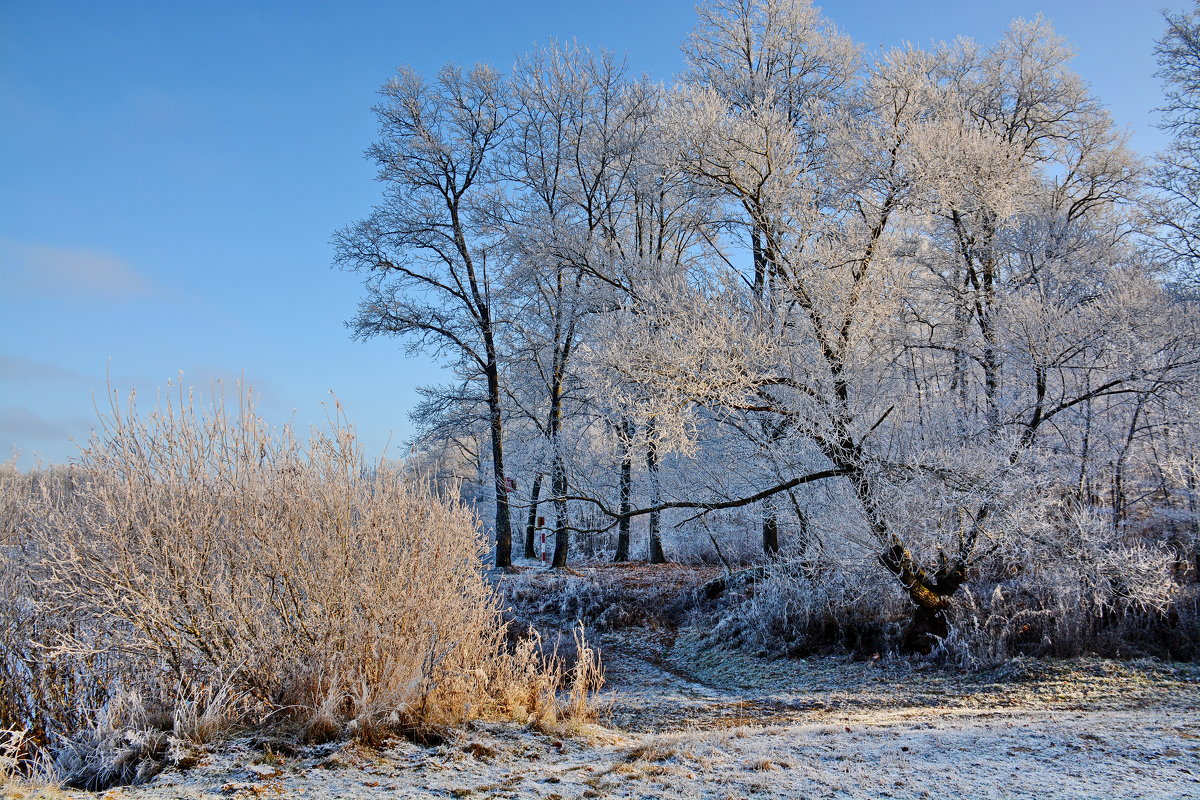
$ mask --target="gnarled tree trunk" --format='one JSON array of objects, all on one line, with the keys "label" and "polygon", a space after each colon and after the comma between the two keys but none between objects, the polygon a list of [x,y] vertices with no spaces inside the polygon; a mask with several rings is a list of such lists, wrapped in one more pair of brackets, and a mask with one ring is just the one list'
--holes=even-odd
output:
[{"label": "gnarled tree trunk", "polygon": [[927,654],[949,633],[949,623],[946,615],[951,603],[950,598],[966,580],[967,572],[966,566],[961,561],[949,562],[943,556],[938,570],[931,576],[915,562],[908,550],[898,543],[880,555],[880,561],[886,568],[898,577],[915,606],[912,618],[905,632],[901,647],[903,652]]}]

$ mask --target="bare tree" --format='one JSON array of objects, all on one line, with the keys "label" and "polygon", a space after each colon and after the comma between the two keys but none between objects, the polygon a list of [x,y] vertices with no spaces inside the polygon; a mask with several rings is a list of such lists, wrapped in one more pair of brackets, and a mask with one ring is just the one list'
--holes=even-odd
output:
[{"label": "bare tree", "polygon": [[[519,60],[513,78],[516,112],[505,164],[518,193],[502,212],[509,257],[513,260],[512,297],[520,323],[514,331],[522,357],[513,367],[524,369],[536,395],[530,404],[521,404],[546,441],[555,525],[554,568],[566,567],[571,526],[567,497],[570,478],[563,437],[570,393],[573,387],[573,361],[589,316],[611,307],[614,286],[596,277],[628,206],[632,176],[656,103],[655,93],[645,81],[632,81],[625,75],[625,67],[610,54],[554,43]],[[535,520],[538,498],[531,493],[530,521]],[[533,486],[541,487],[540,469]]]},{"label": "bare tree", "polygon": [[504,421],[498,330],[505,322],[495,312],[496,237],[491,234],[480,209],[498,178],[493,165],[510,113],[505,81],[487,66],[465,69],[454,65],[444,67],[430,84],[410,68],[403,68],[379,90],[384,100],[376,107],[381,137],[366,153],[378,166],[385,197],[369,217],[335,234],[337,264],[364,273],[366,294],[351,325],[357,336],[394,335],[409,337],[410,349],[448,356],[460,375],[485,382],[495,500],[496,566],[510,567],[512,538],[504,459]]}]

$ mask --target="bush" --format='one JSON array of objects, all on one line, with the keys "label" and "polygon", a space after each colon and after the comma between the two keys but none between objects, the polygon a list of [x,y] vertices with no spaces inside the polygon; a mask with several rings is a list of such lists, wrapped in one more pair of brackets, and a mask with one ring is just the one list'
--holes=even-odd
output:
[{"label": "bush", "polygon": [[[1014,656],[1071,657],[1085,655],[1194,659],[1200,656],[1200,590],[1187,572],[1179,575],[1177,558],[1167,550],[1142,544],[1116,545],[1106,541],[1103,547],[1071,548],[1017,561],[998,558],[984,564],[975,579],[951,597],[948,636],[933,650],[933,661],[969,669],[992,667]],[[878,566],[865,559],[783,562],[733,573],[716,601],[702,601],[691,623],[705,643],[769,655],[805,656],[811,653],[847,651],[861,658],[898,651],[913,607]]]},{"label": "bush", "polygon": [[902,597],[888,581],[882,579],[869,563],[821,564],[808,560],[773,564],[732,574],[727,588],[715,602],[703,602],[694,626],[703,631],[702,639],[715,646],[733,647],[765,655],[807,656],[813,653],[847,651],[867,657],[897,646],[906,608]]},{"label": "bush", "polygon": [[[480,568],[487,547],[469,510],[407,480],[394,467],[366,462],[343,418],[303,443],[287,428],[272,433],[245,398],[234,414],[218,399],[205,408],[180,390],[145,418],[116,404],[80,458],[69,486],[10,475],[3,478],[4,509],[13,510],[0,564],[5,580],[0,601],[0,726],[32,731],[29,741],[56,754],[68,783],[95,788],[152,774],[147,765],[191,742],[200,744],[230,726],[271,724],[311,741],[352,734],[368,741],[398,731],[422,738],[470,718],[495,717],[541,722],[561,712],[556,693],[561,668],[539,656],[534,644],[507,650],[498,600]],[[136,758],[112,754],[113,750],[136,751]]]}]

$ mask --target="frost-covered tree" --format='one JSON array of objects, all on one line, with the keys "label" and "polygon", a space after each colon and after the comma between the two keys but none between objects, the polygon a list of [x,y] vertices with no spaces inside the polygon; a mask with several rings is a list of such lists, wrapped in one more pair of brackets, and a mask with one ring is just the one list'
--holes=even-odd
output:
[{"label": "frost-covered tree", "polygon": [[[752,295],[764,310],[776,309],[776,284],[783,276],[782,251],[789,233],[811,229],[803,214],[819,206],[822,155],[827,143],[820,119],[829,110],[848,101],[858,65],[858,48],[805,0],[740,0],[701,6],[697,25],[684,48],[688,60],[679,105],[686,109],[676,121],[681,141],[679,158],[693,176],[716,189],[727,199],[736,232],[749,244]],[[789,425],[788,419],[766,410],[746,411],[739,425],[752,427],[765,448],[761,458],[768,459],[772,443],[781,439]],[[778,524],[771,499],[763,501],[762,550],[770,556],[779,553]],[[785,324],[783,316],[763,313],[759,321],[769,326]],[[809,195],[797,203],[798,192]]]},{"label": "frost-covered tree", "polygon": [[1167,150],[1159,155],[1152,183],[1161,193],[1157,203],[1150,204],[1151,216],[1158,227],[1156,240],[1164,257],[1183,276],[1195,281],[1197,265],[1200,261],[1200,4],[1190,10],[1164,13],[1166,29],[1155,50],[1159,68],[1158,75],[1165,87],[1164,119],[1161,127],[1172,137]]},{"label": "frost-covered tree", "polygon": [[[571,526],[568,501],[569,467],[564,445],[565,419],[573,410],[568,406],[586,401],[574,376],[574,358],[591,316],[612,307],[622,287],[607,268],[614,239],[628,216],[635,171],[642,161],[658,93],[644,81],[629,80],[622,65],[608,53],[594,53],[578,47],[555,44],[530,54],[518,62],[513,78],[516,113],[506,161],[515,190],[503,222],[513,268],[509,276],[513,289],[515,330],[522,358],[511,366],[525,371],[525,380],[513,384],[536,389],[521,405],[544,439],[555,524],[554,567],[566,567]],[[544,471],[538,467],[532,479],[525,551],[530,550]]]},{"label": "frost-covered tree", "polygon": [[[741,186],[755,176],[770,184],[770,221],[753,226],[768,244],[767,272],[739,299],[736,281],[672,294],[609,358],[647,395],[662,426],[673,408],[682,448],[697,447],[701,428],[753,412],[788,421],[778,437],[741,425],[788,474],[731,498],[700,487],[670,506],[715,509],[762,501],[817,481],[843,481],[879,562],[898,579],[915,608],[907,646],[922,650],[947,631],[946,609],[981,561],[1005,553],[1021,536],[1046,527],[1063,478],[1054,459],[1078,445],[1058,427],[1073,410],[1088,404],[1113,429],[1127,422],[1122,397],[1147,402],[1187,378],[1192,333],[1127,244],[1135,168],[1105,113],[1066,66],[1069,53],[1044,21],[1017,22],[996,46],[984,49],[965,42],[931,51],[898,50],[862,71],[837,104],[811,102],[789,116],[775,106],[748,110],[701,92],[694,95],[682,159],[693,165],[725,164],[705,177]],[[803,131],[820,131],[819,148],[805,144]],[[744,21],[729,29],[754,32]]]},{"label": "frost-covered tree", "polygon": [[[615,58],[556,43],[520,59],[506,83],[490,72],[445,71],[432,88],[403,72],[383,107],[385,142],[372,151],[391,190],[374,216],[339,235],[341,262],[371,274],[358,331],[408,334],[451,362],[455,383],[430,394],[417,413],[427,461],[440,452],[469,484],[493,479],[498,531],[508,510],[502,475],[519,476],[528,555],[541,509],[552,508],[557,568],[575,551],[630,558],[635,533],[645,533],[649,561],[687,555],[737,560],[757,548],[780,574],[808,580],[853,564],[854,575],[909,605],[906,648],[925,652],[949,634],[956,607],[977,608],[976,588],[993,587],[996,604],[1020,593],[1094,599],[1093,608],[1163,609],[1171,557],[1188,564],[1200,550],[1194,417],[1200,328],[1195,299],[1162,276],[1191,257],[1184,243],[1184,144],[1155,172],[1168,200],[1151,208],[1174,219],[1156,259],[1147,252],[1143,168],[1100,103],[1070,68],[1071,50],[1044,20],[1016,21],[993,46],[969,42],[903,48],[869,58],[806,0],[718,0],[701,6],[680,83],[667,89],[630,76]],[[1188,131],[1187,36],[1195,15],[1179,15],[1160,48],[1180,136]],[[490,432],[492,468],[484,469],[478,442]]]}]

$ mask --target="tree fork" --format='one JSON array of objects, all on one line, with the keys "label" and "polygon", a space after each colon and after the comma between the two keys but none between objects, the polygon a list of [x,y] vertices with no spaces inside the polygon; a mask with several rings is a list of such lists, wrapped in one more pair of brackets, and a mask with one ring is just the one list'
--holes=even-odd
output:
[{"label": "tree fork", "polygon": [[949,563],[943,555],[941,566],[931,578],[926,571],[915,562],[908,550],[897,543],[879,555],[881,564],[898,577],[915,606],[912,618],[905,632],[901,647],[903,652],[929,654],[939,639],[943,639],[949,634],[949,624],[945,614],[950,606],[950,598],[966,580],[967,572],[965,564],[959,559]]}]

